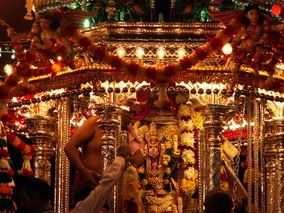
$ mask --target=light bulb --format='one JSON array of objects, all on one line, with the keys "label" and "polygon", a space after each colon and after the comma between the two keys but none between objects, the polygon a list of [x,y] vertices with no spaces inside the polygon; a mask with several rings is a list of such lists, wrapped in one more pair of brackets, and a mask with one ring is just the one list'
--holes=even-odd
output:
[{"label": "light bulb", "polygon": [[158,55],[156,56],[160,59],[163,59],[165,57],[166,51],[164,47],[159,47],[156,54]]},{"label": "light bulb", "polygon": [[4,71],[8,77],[9,76],[12,74],[13,70],[13,66],[10,64],[6,64],[4,67]]},{"label": "light bulb", "polygon": [[137,57],[137,58],[142,59],[145,53],[143,48],[139,47],[136,49],[136,53],[135,53]]},{"label": "light bulb", "polygon": [[123,47],[119,47],[116,51],[117,55],[121,58],[125,57],[126,53],[125,49]]},{"label": "light bulb", "polygon": [[177,50],[178,58],[180,59],[184,57],[186,53],[185,49],[184,48],[180,48]]},{"label": "light bulb", "polygon": [[223,46],[222,51],[225,55],[228,55],[232,53],[233,49],[231,44],[229,43],[227,43]]}]

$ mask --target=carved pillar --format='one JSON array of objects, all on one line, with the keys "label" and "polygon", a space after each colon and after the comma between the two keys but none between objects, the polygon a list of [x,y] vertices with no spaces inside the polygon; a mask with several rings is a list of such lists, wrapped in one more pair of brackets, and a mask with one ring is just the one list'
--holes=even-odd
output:
[{"label": "carved pillar", "polygon": [[45,181],[49,184],[50,184],[51,180],[51,169],[50,158],[54,155],[55,149],[55,143],[56,139],[55,136],[56,122],[54,119],[50,119],[39,116],[34,116],[36,117],[26,119],[26,121],[29,125],[31,129],[29,133],[30,138],[31,138],[36,146],[36,150],[34,158],[34,165],[35,177],[39,178]]},{"label": "carved pillar", "polygon": [[266,212],[269,213],[275,212],[280,213],[282,208],[284,210],[284,147],[283,143],[284,139],[284,117],[279,119],[274,119],[266,122],[265,149],[265,166],[266,188]]},{"label": "carved pillar", "polygon": [[220,148],[221,144],[221,140],[219,136],[224,124],[223,119],[224,114],[231,108],[230,106],[216,105],[208,105],[206,112],[204,126],[206,133],[207,142],[205,151],[207,151],[203,154],[207,156],[206,161],[205,170],[205,174],[207,174],[206,179],[206,187],[207,191],[215,189],[220,189],[220,179],[221,157],[221,152]]},{"label": "carved pillar", "polygon": [[65,144],[69,141],[70,137],[69,133],[70,133],[71,106],[72,102],[68,99],[62,99],[59,105],[58,112],[59,112],[58,121],[58,140],[56,150],[56,154],[55,181],[55,185],[54,208],[54,213],[69,213],[69,203],[70,171],[70,164],[68,159],[64,151]]},{"label": "carved pillar", "polygon": [[[107,105],[105,105],[102,107],[98,109],[98,113],[101,117],[101,118],[98,122],[98,126],[102,129],[103,133],[102,140],[102,146],[103,166],[103,172],[105,172],[106,168],[113,162],[115,155],[116,148],[117,144],[118,130],[120,123],[118,119],[117,108],[115,105],[111,104]],[[117,187],[114,187],[114,191],[110,205],[111,205],[112,212],[117,212],[116,206],[117,200]]]}]

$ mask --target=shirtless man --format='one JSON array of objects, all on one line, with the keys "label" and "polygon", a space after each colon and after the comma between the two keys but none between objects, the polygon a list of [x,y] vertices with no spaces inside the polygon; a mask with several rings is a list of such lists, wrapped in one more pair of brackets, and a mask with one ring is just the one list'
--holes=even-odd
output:
[{"label": "shirtless man", "polygon": [[[93,116],[86,121],[82,126],[78,128],[70,140],[66,145],[64,149],[67,156],[71,163],[76,167],[77,171],[75,178],[73,189],[73,199],[74,205],[79,201],[85,198],[93,188],[97,185],[101,175],[103,166],[103,159],[101,153],[102,139],[103,134],[98,126],[97,122],[100,117],[98,116]],[[82,146],[82,152],[80,155],[78,148]]]},{"label": "shirtless man", "polygon": [[[64,149],[67,156],[70,162],[76,167],[77,171],[73,187],[73,205],[82,200],[86,198],[93,189],[98,184],[103,168],[103,158],[101,154],[102,141],[101,139],[103,134],[97,123],[99,116],[93,116],[86,121],[82,126],[78,128],[70,140],[66,145]],[[131,122],[135,113],[137,110],[137,106],[133,105],[132,102],[128,102],[129,108],[129,111],[122,113],[122,128],[127,128]],[[140,145],[138,148],[135,144],[133,139],[130,144],[129,144],[133,153],[133,159],[138,158],[133,161],[141,161],[143,157],[140,150]],[[78,149],[80,147],[82,147],[82,153],[81,155]],[[127,130],[132,134],[132,128]],[[135,133],[132,137],[136,138]],[[139,150],[135,155],[134,153]]]}]

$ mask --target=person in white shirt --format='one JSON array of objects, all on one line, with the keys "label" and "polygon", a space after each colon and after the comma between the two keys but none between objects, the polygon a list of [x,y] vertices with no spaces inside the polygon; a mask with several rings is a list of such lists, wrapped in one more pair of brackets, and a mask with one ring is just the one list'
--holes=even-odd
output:
[{"label": "person in white shirt", "polygon": [[113,162],[107,169],[103,175],[101,180],[98,185],[94,189],[84,200],[78,202],[73,210],[71,210],[71,213],[101,213],[107,211],[103,208],[113,189],[113,187],[118,181],[126,167],[127,161],[129,161],[133,166],[138,167],[142,165],[144,159],[139,149],[132,156],[130,155],[131,151],[130,147],[128,145],[124,145],[119,147],[117,151],[117,155]]}]

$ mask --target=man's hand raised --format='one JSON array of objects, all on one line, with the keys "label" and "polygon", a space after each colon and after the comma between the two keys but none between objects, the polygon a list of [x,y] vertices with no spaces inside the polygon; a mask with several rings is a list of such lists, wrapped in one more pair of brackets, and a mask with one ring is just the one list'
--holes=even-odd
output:
[{"label": "man's hand raised", "polygon": [[83,173],[83,178],[93,187],[97,186],[101,178],[100,175],[99,175],[95,172],[89,169],[86,169]]}]

